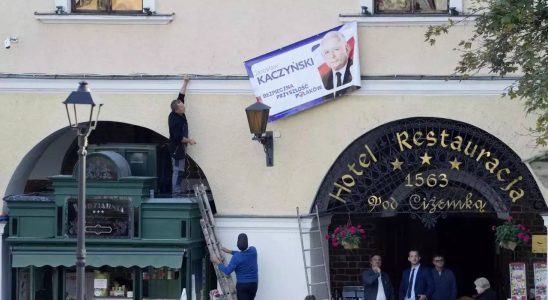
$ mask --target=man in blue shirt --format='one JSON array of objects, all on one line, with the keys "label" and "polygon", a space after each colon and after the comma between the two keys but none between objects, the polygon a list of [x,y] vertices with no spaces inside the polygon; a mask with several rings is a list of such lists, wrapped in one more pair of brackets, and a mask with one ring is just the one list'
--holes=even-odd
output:
[{"label": "man in blue shirt", "polygon": [[431,269],[435,290],[430,300],[455,300],[457,296],[456,280],[453,272],[450,270],[444,267],[445,261],[443,255],[437,254],[433,256],[433,262],[435,268]]},{"label": "man in blue shirt", "polygon": [[237,247],[241,251],[233,251],[223,247],[222,250],[226,253],[232,254],[232,257],[227,267],[214,255],[210,256],[211,261],[218,266],[219,270],[229,276],[235,270],[237,282],[236,286],[237,300],[254,300],[258,287],[258,275],[257,252],[254,246],[248,247],[248,238],[245,233],[241,233],[238,237]]}]

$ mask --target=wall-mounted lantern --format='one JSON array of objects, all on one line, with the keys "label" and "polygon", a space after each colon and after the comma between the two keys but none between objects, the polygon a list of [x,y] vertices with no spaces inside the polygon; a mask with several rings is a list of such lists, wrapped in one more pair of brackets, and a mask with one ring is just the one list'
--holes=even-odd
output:
[{"label": "wall-mounted lantern", "polygon": [[263,145],[266,156],[266,165],[269,167],[273,166],[273,135],[272,131],[266,131],[266,128],[268,120],[270,107],[260,102],[256,102],[250,106],[245,109],[248,121],[250,132],[255,136],[251,139],[258,141]]}]

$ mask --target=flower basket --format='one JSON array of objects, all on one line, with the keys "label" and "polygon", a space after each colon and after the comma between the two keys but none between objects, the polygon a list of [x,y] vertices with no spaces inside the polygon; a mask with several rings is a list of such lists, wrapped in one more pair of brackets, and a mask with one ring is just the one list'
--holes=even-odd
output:
[{"label": "flower basket", "polygon": [[359,244],[355,244],[343,241],[342,244],[343,248],[349,250],[353,249],[357,249],[359,248]]},{"label": "flower basket", "polygon": [[499,244],[500,247],[508,249],[514,251],[517,246],[517,242],[509,241],[501,241]]},{"label": "flower basket", "polygon": [[496,241],[500,247],[514,251],[518,245],[528,243],[531,238],[530,235],[530,231],[526,227],[521,224],[515,224],[512,217],[508,216],[507,220],[502,224],[498,226],[493,226],[492,228],[495,232]]},{"label": "flower basket", "polygon": [[326,239],[331,242],[332,247],[336,248],[341,246],[345,249],[355,249],[359,248],[361,241],[366,238],[366,233],[361,225],[355,226],[350,223],[345,225],[341,225],[337,226],[333,232],[326,235]]}]

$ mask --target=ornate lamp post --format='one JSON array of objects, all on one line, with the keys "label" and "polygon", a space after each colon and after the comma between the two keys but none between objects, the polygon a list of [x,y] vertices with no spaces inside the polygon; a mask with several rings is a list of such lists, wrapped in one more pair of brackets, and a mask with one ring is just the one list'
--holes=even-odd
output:
[{"label": "ornate lamp post", "polygon": [[[76,261],[77,279],[76,283],[77,287],[77,300],[85,300],[85,260],[86,256],[85,241],[85,215],[86,189],[86,161],[88,137],[92,131],[96,128],[100,110],[102,105],[93,100],[90,90],[85,81],[81,81],[77,90],[72,92],[64,102],[70,127],[77,132],[79,151],[78,149],[79,160],[78,164],[79,168],[78,183],[78,204],[77,214],[78,218],[77,227],[77,242]],[[86,116],[89,109],[89,118],[80,123],[78,121],[78,114],[86,113]],[[94,116],[94,110],[97,105],[98,107]]]},{"label": "ornate lamp post", "polygon": [[266,165],[269,167],[273,166],[273,135],[272,131],[266,131],[267,124],[268,120],[270,107],[266,105],[261,102],[256,102],[245,109],[249,125],[250,131],[255,136],[251,139],[259,142],[263,145],[264,151],[266,154]]}]

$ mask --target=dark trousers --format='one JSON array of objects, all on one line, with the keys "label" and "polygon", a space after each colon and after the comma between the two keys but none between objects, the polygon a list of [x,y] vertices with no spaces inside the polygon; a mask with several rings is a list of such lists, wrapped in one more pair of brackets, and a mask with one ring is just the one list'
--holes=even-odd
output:
[{"label": "dark trousers", "polygon": [[180,196],[183,192],[182,184],[185,168],[185,158],[181,159],[176,159],[172,158],[172,171],[173,169],[172,176],[172,194],[175,195]]},{"label": "dark trousers", "polygon": [[240,300],[254,300],[258,287],[258,283],[254,282],[256,283],[236,283],[237,299]]}]

